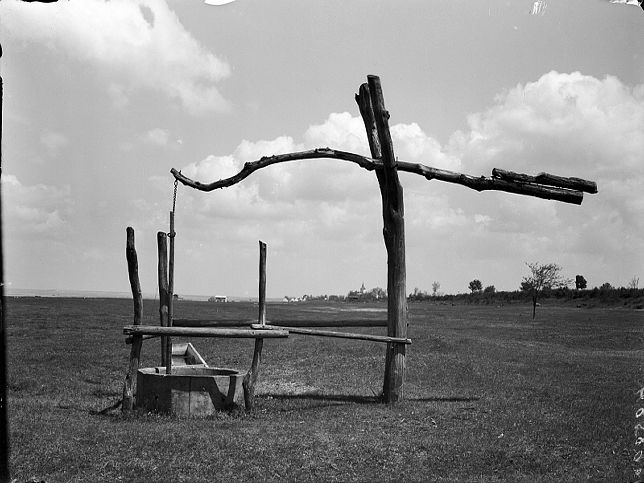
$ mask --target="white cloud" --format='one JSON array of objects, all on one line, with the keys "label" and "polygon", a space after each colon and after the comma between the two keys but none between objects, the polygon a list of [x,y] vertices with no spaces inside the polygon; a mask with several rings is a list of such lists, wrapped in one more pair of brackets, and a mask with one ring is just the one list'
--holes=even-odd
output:
[{"label": "white cloud", "polygon": [[3,202],[6,230],[13,237],[17,234],[36,234],[41,235],[46,233],[55,237],[61,228],[65,225],[70,203],[70,190],[69,185],[61,188],[42,184],[30,185],[23,185],[16,176],[9,174],[2,174]]},{"label": "white cloud", "polygon": [[446,150],[461,159],[465,170],[473,174],[488,174],[495,167],[533,174],[544,171],[560,175],[589,179],[597,182],[599,194],[586,196],[581,207],[511,195],[479,195],[480,202],[464,209],[489,217],[488,233],[504,234],[526,259],[546,260],[556,258],[559,263],[581,263],[591,278],[612,277],[618,283],[615,273],[627,266],[636,271],[644,269],[639,240],[644,237],[644,224],[641,215],[644,209],[641,193],[644,179],[644,85],[629,87],[613,76],[601,79],[575,72],[567,74],[552,71],[535,81],[518,85],[497,97],[493,106],[485,111],[468,116],[469,131],[454,133]]},{"label": "white cloud", "polygon": [[[644,269],[638,248],[644,235],[641,217],[644,206],[640,192],[644,182],[644,86],[628,87],[613,77],[599,79],[577,73],[565,74],[549,72],[537,80],[501,93],[488,110],[468,116],[469,131],[455,133],[444,147],[414,123],[390,126],[396,152],[400,159],[488,177],[493,166],[528,173],[546,172],[597,180],[600,194],[587,196],[582,207],[505,193],[482,193],[412,175],[400,175],[406,198],[406,216],[410,243],[408,252],[411,279],[423,270],[436,270],[434,278],[440,279],[440,270],[468,272],[478,270],[502,274],[511,264],[520,274],[525,260],[554,261],[573,271],[582,271],[590,281],[607,276],[617,280],[616,271],[624,269],[636,271]],[[191,207],[204,221],[216,219],[221,228],[241,238],[268,232],[275,245],[295,247],[314,243],[321,250],[336,243],[373,249],[382,244],[378,236],[381,229],[380,200],[375,177],[352,164],[331,159],[280,164],[257,172],[238,185],[212,194],[190,193]],[[309,127],[303,134],[301,143],[286,135],[269,141],[243,141],[232,154],[208,157],[183,169],[185,174],[206,183],[239,172],[244,162],[279,153],[326,146],[368,155],[368,147],[361,119],[348,113],[332,113],[323,123]],[[467,260],[477,260],[473,266],[461,266],[461,254],[468,251]],[[425,265],[427,253],[440,253],[442,258]],[[492,282],[505,289],[517,288]],[[270,219],[272,228],[261,222]]]},{"label": "white cloud", "polygon": [[149,143],[155,145],[164,146],[168,145],[169,135],[168,131],[160,128],[155,128],[148,131],[145,136],[145,140]]},{"label": "white cloud", "polygon": [[46,131],[41,134],[40,141],[43,144],[50,156],[54,156],[58,154],[60,150],[69,144],[67,137],[63,134],[58,132],[52,131]]},{"label": "white cloud", "polygon": [[84,0],[80,2],[58,2],[54,4],[26,3],[15,0],[5,0],[0,3],[0,16],[5,34],[24,41],[40,43],[95,67],[108,78],[110,94],[120,107],[127,105],[127,93],[138,88],[152,88],[180,101],[189,112],[197,114],[209,111],[224,111],[230,107],[217,88],[217,83],[230,75],[230,66],[205,49],[185,28],[164,0]]}]

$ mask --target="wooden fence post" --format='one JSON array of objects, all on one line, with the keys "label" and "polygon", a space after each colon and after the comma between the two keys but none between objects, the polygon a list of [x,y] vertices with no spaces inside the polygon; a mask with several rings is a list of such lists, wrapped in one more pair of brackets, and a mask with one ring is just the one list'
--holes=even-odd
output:
[{"label": "wooden fence post", "polygon": [[[375,76],[368,76],[368,83],[362,85],[356,98],[366,129],[372,157],[383,161],[383,169],[376,172],[381,193],[384,225],[383,235],[388,257],[387,293],[388,297],[388,337],[407,338],[407,316],[404,217],[403,191],[398,178],[396,161],[388,124],[389,114],[385,108],[383,95],[379,77]],[[394,403],[404,397],[405,358],[406,345],[398,343],[388,343],[385,361],[385,372],[383,386],[383,400],[388,403]]]},{"label": "wooden fence post", "polygon": [[[243,383],[245,406],[247,410],[252,409],[254,401],[254,388],[258,377],[263,346],[263,338],[256,338],[255,341],[253,357],[251,367],[244,378]],[[265,326],[266,321],[266,307],[265,303],[266,285],[266,244],[259,240],[260,259],[259,257],[259,293],[258,316],[258,325]]]},{"label": "wooden fence post", "polygon": [[[142,295],[138,273],[138,259],[135,246],[134,228],[127,227],[126,232],[126,256],[128,267],[128,274],[133,298],[134,310],[133,325],[141,325],[142,317]],[[122,401],[122,411],[131,411],[133,408],[134,398],[136,387],[136,378],[140,363],[140,355],[143,337],[140,335],[133,336],[128,369],[124,385]]]},{"label": "wooden fence post", "polygon": [[[160,324],[163,328],[168,326],[169,307],[168,306],[168,268],[167,235],[163,232],[157,232],[158,261],[158,275],[159,297],[159,310]],[[161,336],[161,365],[166,367],[168,356],[168,348],[169,338],[166,336]]]}]

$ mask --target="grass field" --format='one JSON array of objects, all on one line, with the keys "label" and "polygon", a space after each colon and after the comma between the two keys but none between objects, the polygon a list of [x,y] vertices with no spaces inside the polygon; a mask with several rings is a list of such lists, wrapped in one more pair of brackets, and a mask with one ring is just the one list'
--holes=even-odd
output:
[{"label": "grass field", "polygon": [[[644,315],[643,311],[542,306],[533,322],[529,305],[469,306],[411,304],[405,401],[392,407],[375,402],[382,386],[384,346],[378,343],[299,336],[265,342],[256,407],[249,414],[240,409],[203,420],[174,419],[147,413],[125,417],[117,410],[101,416],[94,413],[120,400],[129,353],[121,329],[132,321],[132,301],[113,299],[9,298],[7,308],[11,453],[11,476],[14,481],[420,481],[634,481],[636,391],[644,385]],[[386,317],[385,304],[282,305],[268,305],[268,318]],[[211,365],[247,370],[252,359],[253,340],[200,339],[191,341]],[[218,304],[181,301],[176,306],[177,317],[256,317],[257,307],[249,303]],[[159,365],[160,351],[158,340],[144,342],[142,367]],[[156,324],[157,306],[151,301],[145,301],[146,322]],[[384,328],[351,330],[384,334]]]}]

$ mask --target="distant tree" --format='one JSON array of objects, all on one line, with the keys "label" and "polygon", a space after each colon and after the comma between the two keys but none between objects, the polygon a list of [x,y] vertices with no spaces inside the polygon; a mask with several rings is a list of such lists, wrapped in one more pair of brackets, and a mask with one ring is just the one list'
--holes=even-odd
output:
[{"label": "distant tree", "polygon": [[481,291],[483,287],[481,281],[477,279],[473,280],[469,283],[469,289],[470,289],[472,293]]},{"label": "distant tree", "polygon": [[493,294],[497,291],[496,290],[494,286],[495,285],[491,285],[484,288],[483,293],[488,294]]},{"label": "distant tree", "polygon": [[562,268],[555,263],[541,264],[537,262],[526,263],[531,273],[529,277],[524,277],[521,286],[521,290],[531,293],[533,305],[533,311],[532,315],[534,320],[536,313],[536,307],[538,298],[543,291],[549,289],[567,286],[571,282],[560,275]]},{"label": "distant tree", "polygon": [[577,290],[584,289],[588,288],[587,287],[587,282],[585,278],[581,275],[576,275],[575,280],[575,286]]},{"label": "distant tree", "polygon": [[438,295],[438,291],[440,288],[440,284],[438,281],[434,281],[432,284],[432,294],[434,297]]},{"label": "distant tree", "polygon": [[639,277],[634,276],[629,282],[627,286],[627,288],[634,290],[636,290],[638,289],[639,281]]},{"label": "distant tree", "polygon": [[610,291],[614,288],[613,287],[609,282],[606,282],[600,286],[600,290],[605,291]]}]

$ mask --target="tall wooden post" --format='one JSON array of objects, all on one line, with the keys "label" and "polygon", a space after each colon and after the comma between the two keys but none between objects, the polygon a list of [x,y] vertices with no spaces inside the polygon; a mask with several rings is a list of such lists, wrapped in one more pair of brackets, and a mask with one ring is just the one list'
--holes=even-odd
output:
[{"label": "tall wooden post", "polygon": [[[138,273],[138,259],[135,246],[135,239],[133,227],[127,227],[126,232],[126,255],[129,279],[133,298],[134,312],[133,325],[141,325],[143,309],[141,288]],[[133,335],[129,364],[123,391],[122,406],[122,411],[129,411],[133,409],[134,398],[136,387],[136,378],[140,363],[140,355],[143,337],[140,335]]]},{"label": "tall wooden post", "polygon": [[[368,76],[368,83],[362,85],[356,98],[366,129],[371,152],[373,159],[382,159],[383,169],[375,171],[381,192],[383,215],[383,236],[387,252],[388,262],[387,292],[388,296],[388,336],[392,337],[407,338],[406,268],[405,262],[404,213],[403,191],[398,178],[396,160],[388,124],[389,114],[385,108],[383,95],[379,77],[375,76]],[[383,386],[383,400],[388,403],[393,403],[404,397],[405,355],[406,345],[397,343],[388,343],[385,361],[385,372]]]},{"label": "tall wooden post", "polygon": [[[10,445],[9,440],[8,413],[7,388],[7,354],[8,350],[6,338],[5,317],[4,275],[3,260],[4,253],[3,248],[2,221],[2,203],[0,198],[0,349],[0,455],[0,481],[10,481],[9,462]],[[2,118],[3,96],[3,81],[0,75],[0,174],[2,171]],[[0,58],[2,55],[2,49],[0,45]]]},{"label": "tall wooden post", "polygon": [[[169,250],[168,273],[168,317],[167,324],[170,328],[173,324],[174,306],[174,265],[175,251],[174,208],[170,213],[170,231],[168,235],[169,239]],[[166,340],[166,373],[171,375],[172,367],[172,338],[168,336]]]},{"label": "tall wooden post", "polygon": [[[168,268],[167,235],[163,232],[157,232],[158,261],[158,276],[159,298],[159,310],[160,324],[163,328],[168,326],[169,309],[168,292]],[[168,351],[168,336],[161,336],[161,365],[167,367]]]},{"label": "tall wooden post", "polygon": [[[254,387],[258,376],[261,360],[263,345],[263,338],[256,338],[255,341],[253,357],[251,367],[245,376],[242,384],[244,392],[245,406],[247,410],[252,409],[254,401]],[[266,306],[265,302],[266,288],[266,244],[259,240],[259,248],[260,252],[259,263],[259,288],[258,319],[258,324],[264,326],[266,322]]]}]

